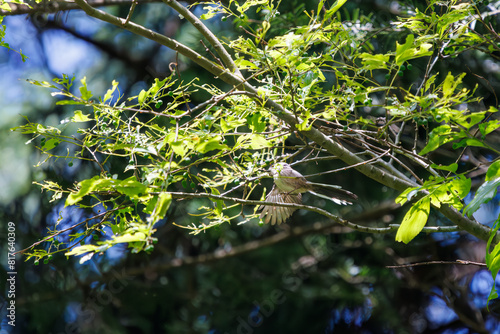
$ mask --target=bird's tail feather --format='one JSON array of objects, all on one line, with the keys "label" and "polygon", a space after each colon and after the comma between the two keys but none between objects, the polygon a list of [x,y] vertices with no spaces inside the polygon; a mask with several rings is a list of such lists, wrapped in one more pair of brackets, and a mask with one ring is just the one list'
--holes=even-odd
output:
[{"label": "bird's tail feather", "polygon": [[355,194],[343,189],[339,186],[309,182],[312,187],[310,192],[317,196],[334,201],[335,203],[343,205],[350,204],[358,198]]}]

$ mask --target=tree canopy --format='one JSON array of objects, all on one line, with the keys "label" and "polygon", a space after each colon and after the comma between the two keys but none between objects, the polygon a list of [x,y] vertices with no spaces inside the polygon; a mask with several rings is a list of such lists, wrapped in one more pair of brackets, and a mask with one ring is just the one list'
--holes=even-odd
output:
[{"label": "tree canopy", "polygon": [[[32,306],[30,330],[48,330],[122,332],[136,328],[143,332],[249,333],[261,331],[332,331],[347,328],[377,333],[383,330],[396,333],[465,328],[473,332],[491,332],[498,327],[495,281],[500,267],[497,189],[500,183],[498,98],[496,92],[500,87],[498,12],[493,3],[447,1],[403,2],[292,1],[263,0],[208,2],[186,6],[174,0],[118,2],[77,0],[73,2],[3,3],[1,16],[30,14],[34,23],[43,18],[41,29],[59,28],[99,48],[124,64],[122,74],[59,74],[54,78],[28,78],[28,82],[51,97],[58,122],[50,122],[33,113],[11,129],[29,137],[29,144],[39,151],[37,168],[46,174],[32,177],[33,183],[44,191],[47,222],[44,231],[18,248],[31,272],[50,265],[73,266],[51,289],[79,294],[80,309],[69,300],[62,307],[71,318],[52,326]],[[266,170],[278,162],[288,162],[310,180],[338,185],[358,195],[357,203],[345,208],[306,194],[303,204],[279,204],[264,201],[273,183]],[[299,208],[285,225],[263,225],[258,208],[264,204]],[[99,24],[97,31],[89,32],[48,13],[56,11],[85,12],[86,24]],[[473,277],[489,281],[488,289],[474,289]],[[11,32],[3,25],[1,45],[15,51],[5,40]],[[18,50],[13,55],[29,63],[29,56]],[[148,290],[142,294],[132,293],[138,285]],[[131,280],[135,275],[143,275],[142,284]],[[472,265],[487,267],[487,271],[469,269]],[[440,308],[446,310],[439,319],[433,318]],[[152,322],[157,316],[169,321]],[[481,302],[470,297],[481,294]]]}]

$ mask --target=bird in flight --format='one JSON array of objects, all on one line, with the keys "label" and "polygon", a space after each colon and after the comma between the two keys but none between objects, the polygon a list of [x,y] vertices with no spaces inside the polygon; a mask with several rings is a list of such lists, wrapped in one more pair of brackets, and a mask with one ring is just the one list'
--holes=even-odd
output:
[{"label": "bird in flight", "polygon": [[[302,193],[307,192],[322,198],[328,199],[339,205],[346,205],[350,204],[357,199],[356,195],[335,185],[324,184],[307,181],[302,174],[293,169],[289,164],[281,162],[272,166],[269,170],[270,175],[273,176],[274,182],[273,187],[266,197],[266,202],[281,203],[287,203],[302,204]],[[261,205],[258,210],[262,209],[260,216],[261,219],[265,218],[264,223],[280,224],[290,217],[296,209],[292,207],[284,207],[268,205]]]}]

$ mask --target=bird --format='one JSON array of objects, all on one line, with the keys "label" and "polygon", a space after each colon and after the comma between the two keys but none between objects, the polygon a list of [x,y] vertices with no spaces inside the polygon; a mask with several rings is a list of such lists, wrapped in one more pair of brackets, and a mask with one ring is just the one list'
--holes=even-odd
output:
[{"label": "bird", "polygon": [[[269,174],[273,177],[274,181],[273,187],[266,197],[266,202],[302,204],[302,193],[307,192],[322,198],[328,199],[339,205],[347,205],[358,199],[356,195],[336,185],[323,184],[307,181],[303,175],[295,170],[289,164],[280,162],[273,165],[269,170]],[[292,214],[297,209],[293,207],[287,207],[267,205],[262,205],[257,209],[261,210],[260,219],[266,218],[264,221],[267,225],[270,221],[272,225],[284,223]]]}]

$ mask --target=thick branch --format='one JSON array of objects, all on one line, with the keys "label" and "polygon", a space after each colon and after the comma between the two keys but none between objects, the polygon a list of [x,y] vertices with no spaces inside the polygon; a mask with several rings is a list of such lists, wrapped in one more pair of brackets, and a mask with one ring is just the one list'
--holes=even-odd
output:
[{"label": "thick branch", "polygon": [[242,78],[232,74],[229,70],[225,69],[186,46],[170,38],[137,24],[115,16],[100,10],[94,8],[85,0],[75,0],[79,7],[85,11],[88,15],[122,28],[132,32],[137,35],[147,38],[167,47],[185,56],[222,80],[233,85],[239,85],[243,80]]},{"label": "thick branch", "polygon": [[191,23],[209,42],[215,49],[221,58],[224,64],[234,73],[241,75],[237,67],[229,54],[217,37],[192,13],[184,6],[178,2],[174,0],[163,0],[164,4],[165,3],[174,9]]},{"label": "thick branch", "polygon": [[[32,3],[28,6],[29,5],[22,5],[14,3],[9,3],[12,11],[0,10],[0,16],[10,16],[26,14],[31,14],[42,13],[46,14],[69,10],[80,9],[80,8],[75,2],[61,1],[44,1],[40,3]],[[92,0],[90,4],[97,7],[119,5],[131,5],[132,0]],[[160,2],[163,0],[137,0],[138,3],[149,3]]]}]

